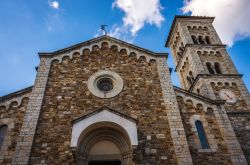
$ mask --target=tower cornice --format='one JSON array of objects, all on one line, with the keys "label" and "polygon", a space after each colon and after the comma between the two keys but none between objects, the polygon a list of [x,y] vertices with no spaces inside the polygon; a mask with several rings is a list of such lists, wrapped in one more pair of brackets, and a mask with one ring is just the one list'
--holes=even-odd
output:
[{"label": "tower cornice", "polygon": [[243,74],[198,74],[195,79],[194,81],[188,90],[190,93],[198,82],[200,80],[198,79],[205,78],[230,78],[228,77],[233,78],[242,78]]},{"label": "tower cornice", "polygon": [[219,47],[226,48],[226,45],[222,44],[206,44],[202,45],[198,44],[186,44],[184,48],[183,54],[177,63],[175,70],[175,72],[176,72],[178,68],[179,68],[182,61],[186,55],[186,50],[190,47],[198,47],[202,46],[202,48],[207,47]]},{"label": "tower cornice", "polygon": [[214,21],[215,17],[201,16],[190,16],[180,15],[176,15],[174,18],[173,22],[171,26],[170,31],[165,44],[165,47],[169,47],[170,46],[170,42],[174,33],[176,26],[178,22],[178,21],[183,20],[191,20],[204,19],[208,20],[212,23]]}]

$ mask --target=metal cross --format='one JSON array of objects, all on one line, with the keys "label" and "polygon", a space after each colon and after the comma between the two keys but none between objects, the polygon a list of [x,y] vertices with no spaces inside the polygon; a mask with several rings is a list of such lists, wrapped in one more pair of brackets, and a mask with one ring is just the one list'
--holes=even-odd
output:
[{"label": "metal cross", "polygon": [[102,25],[101,26],[101,30],[104,31],[105,35],[107,35],[107,32],[106,27],[109,26],[104,24]]}]

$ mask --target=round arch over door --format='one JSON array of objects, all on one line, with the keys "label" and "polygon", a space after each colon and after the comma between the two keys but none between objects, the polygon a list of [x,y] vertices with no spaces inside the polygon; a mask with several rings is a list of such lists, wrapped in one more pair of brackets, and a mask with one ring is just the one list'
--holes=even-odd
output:
[{"label": "round arch over door", "polygon": [[80,165],[98,165],[102,164],[127,165],[132,165],[132,146],[128,135],[124,129],[120,126],[114,123],[110,122],[100,122],[91,125],[82,132],[79,138],[76,150],[77,164]]}]

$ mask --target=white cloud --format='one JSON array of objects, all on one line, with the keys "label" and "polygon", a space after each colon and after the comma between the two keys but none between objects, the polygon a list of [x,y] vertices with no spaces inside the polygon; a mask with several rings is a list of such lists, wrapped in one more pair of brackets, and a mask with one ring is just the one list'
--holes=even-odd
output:
[{"label": "white cloud", "polygon": [[243,38],[250,37],[250,23],[249,19],[250,15],[250,5],[249,0],[186,0],[184,5],[185,5],[182,9],[183,13],[187,13],[191,12],[191,15],[211,16],[215,16],[215,18],[214,25],[222,40],[222,42],[230,46],[232,46],[234,42],[238,40]]},{"label": "white cloud", "polygon": [[[111,27],[111,28],[107,33],[107,35],[112,37],[120,39],[127,42],[132,43],[134,39],[134,37],[130,32],[130,31],[129,27],[123,26],[119,26],[116,24]],[[99,29],[100,30],[97,30],[95,35],[93,36],[95,37],[99,37],[106,34],[105,33],[103,30]]]},{"label": "white cloud", "polygon": [[57,1],[53,1],[49,0],[48,2],[50,6],[51,7],[55,9],[59,9],[59,2]]},{"label": "white cloud", "polygon": [[136,34],[139,30],[143,28],[146,23],[153,25],[155,25],[159,27],[164,20],[164,18],[160,12],[162,8],[160,4],[160,0],[115,0],[115,1],[112,6],[114,8],[118,8],[122,10],[125,14],[123,18],[123,25],[120,26],[114,25],[109,33],[114,37],[122,38],[120,37],[124,35],[129,35],[129,38],[132,37],[136,36]]},{"label": "white cloud", "polygon": [[115,24],[116,25],[113,25],[109,33],[107,34],[112,37],[121,39],[122,40],[126,41],[130,43],[132,43],[134,39],[134,37],[130,32],[130,28],[126,26],[119,26]]}]

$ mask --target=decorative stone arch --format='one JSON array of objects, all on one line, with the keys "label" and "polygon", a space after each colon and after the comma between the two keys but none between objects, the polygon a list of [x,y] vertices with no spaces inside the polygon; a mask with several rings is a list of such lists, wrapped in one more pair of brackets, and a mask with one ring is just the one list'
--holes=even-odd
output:
[{"label": "decorative stone arch", "polygon": [[110,47],[111,50],[118,52],[118,46],[114,44],[113,43]]},{"label": "decorative stone arch", "polygon": [[136,55],[137,60],[142,55],[146,57],[146,62],[149,63],[152,58],[156,60],[157,56],[154,55],[158,53],[153,53],[141,51],[140,47],[139,49],[132,47],[129,46],[129,45],[114,41],[112,39],[104,38],[104,39],[97,41],[88,43],[87,45],[83,45],[78,48],[74,48],[74,50],[70,50],[73,48],[70,48],[62,53],[57,51],[56,53],[51,53],[51,55],[56,54],[56,56],[52,56],[51,58],[51,62],[56,59],[61,63],[62,61],[62,59],[65,55],[70,57],[70,59],[73,59],[73,55],[76,53],[79,53],[79,55],[83,55],[83,50],[87,49],[90,51],[95,51],[94,49],[98,50],[101,49],[101,48],[104,43],[108,45],[107,48],[111,49],[111,47],[115,46],[117,47],[117,51],[119,52],[122,50],[126,50],[126,55],[130,56],[130,53],[134,52]]},{"label": "decorative stone arch", "polygon": [[65,56],[62,56],[61,62],[66,61],[64,60],[70,59],[68,60],[72,59],[71,56],[67,55],[63,55]]},{"label": "decorative stone arch", "polygon": [[[71,141],[71,147],[73,151],[75,151],[76,156],[78,165],[88,165],[92,161],[120,161],[122,165],[132,165],[132,152],[133,148],[137,146],[138,142],[136,120],[128,116],[126,116],[116,111],[106,108],[100,109],[80,118],[73,121],[73,125]],[[96,149],[99,143],[103,144],[101,145],[110,144],[113,148],[108,147],[109,151],[100,155],[101,149]],[[93,148],[95,148],[95,152],[93,152]]]},{"label": "decorative stone arch", "polygon": [[110,43],[106,41],[102,41],[104,42],[101,42],[100,47],[101,45],[101,49],[109,49],[110,47]]},{"label": "decorative stone arch", "polygon": [[[123,129],[119,126],[114,123],[108,122],[99,122],[101,123],[96,123],[90,126],[84,130],[79,138],[78,143],[76,150],[77,164],[80,165],[87,165],[92,161],[120,161],[122,165],[131,165],[132,163],[132,146],[130,141],[128,135],[126,135]],[[106,143],[106,149],[104,154],[104,152],[100,154],[102,150],[102,148],[98,149],[99,148],[94,146],[98,146],[98,143]]]},{"label": "decorative stone arch", "polygon": [[[122,77],[118,74],[112,71],[105,70],[101,70],[93,74],[88,80],[87,86],[90,92],[97,97],[102,98],[111,98],[116,96],[122,91],[124,83]],[[98,85],[98,81],[102,80],[103,79],[108,79],[112,82],[113,88],[112,90],[106,92],[102,91],[97,87]]]}]

